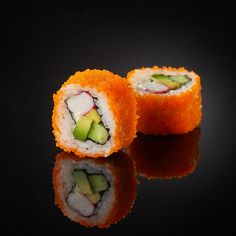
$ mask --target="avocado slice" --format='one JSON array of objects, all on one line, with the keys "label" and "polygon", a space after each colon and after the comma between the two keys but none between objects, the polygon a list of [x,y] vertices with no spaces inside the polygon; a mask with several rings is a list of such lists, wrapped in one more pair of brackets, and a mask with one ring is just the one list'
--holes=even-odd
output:
[{"label": "avocado slice", "polygon": [[94,122],[93,122],[90,130],[88,134],[88,138],[89,138],[94,141],[100,144],[104,144],[107,140],[109,136],[109,134],[107,130],[105,128],[102,123],[97,124]]},{"label": "avocado slice", "polygon": [[107,190],[108,188],[108,183],[104,175],[100,174],[92,174],[94,175],[90,175],[89,174],[88,179],[91,185],[92,189],[94,193],[101,191]]},{"label": "avocado slice", "polygon": [[90,129],[93,121],[90,117],[84,116],[82,116],[78,121],[76,124],[75,129],[74,127],[73,134],[74,138],[79,140],[84,141],[86,140]]},{"label": "avocado slice", "polygon": [[181,85],[183,85],[189,82],[190,81],[190,77],[189,79],[186,75],[182,76],[171,76],[170,79],[171,80],[176,82],[180,84]]},{"label": "avocado slice", "polygon": [[100,116],[97,112],[96,109],[92,109],[86,116],[91,118],[95,123],[99,123],[101,121],[101,117]]},{"label": "avocado slice", "polygon": [[167,86],[171,89],[176,89],[180,87],[180,84],[176,82],[171,80],[169,77],[170,76],[167,76],[159,74],[153,74],[152,77],[153,78],[159,82]]},{"label": "avocado slice", "polygon": [[94,204],[96,204],[100,201],[101,197],[101,195],[98,191],[97,193],[89,194],[86,195],[89,200]]},{"label": "avocado slice", "polygon": [[80,171],[74,171],[73,175],[76,183],[76,190],[78,190],[78,192],[85,194],[92,194],[92,189],[90,183],[86,174],[84,170],[83,172],[82,170]]}]

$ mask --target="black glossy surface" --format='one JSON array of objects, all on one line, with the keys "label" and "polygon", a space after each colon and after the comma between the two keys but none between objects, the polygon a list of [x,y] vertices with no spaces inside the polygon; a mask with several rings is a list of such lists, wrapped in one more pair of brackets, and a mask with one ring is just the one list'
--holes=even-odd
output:
[{"label": "black glossy surface", "polygon": [[[14,233],[25,232],[76,233],[82,235],[115,235],[137,233],[147,234],[153,232],[163,235],[170,233],[221,232],[235,231],[231,214],[235,212],[235,155],[233,146],[235,137],[235,59],[234,16],[230,13],[231,5],[215,3],[214,8],[210,5],[197,3],[190,5],[186,0],[175,4],[161,3],[156,7],[140,4],[130,7],[111,3],[105,6],[101,4],[97,6],[86,3],[77,6],[73,4],[69,6],[58,3],[45,5],[35,4],[12,4],[3,8],[5,23],[3,39],[3,71],[1,81],[1,158],[1,230]],[[106,230],[86,228],[72,222],[64,216],[54,204],[54,195],[52,185],[52,171],[55,155],[61,151],[55,147],[54,138],[51,131],[52,95],[68,77],[76,71],[88,68],[105,68],[124,76],[131,69],[143,66],[156,65],[183,66],[198,73],[202,77],[203,115],[200,144],[200,159],[194,172],[183,179],[167,180],[148,180],[139,176],[138,194],[132,212],[124,219],[117,224]],[[160,9],[171,5],[168,14]]]}]

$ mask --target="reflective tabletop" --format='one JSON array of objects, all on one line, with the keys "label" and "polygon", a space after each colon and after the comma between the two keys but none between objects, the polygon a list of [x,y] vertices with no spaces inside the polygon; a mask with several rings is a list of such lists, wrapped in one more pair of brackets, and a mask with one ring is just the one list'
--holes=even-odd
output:
[{"label": "reflective tabletop", "polygon": [[[218,232],[229,235],[228,231],[235,232],[233,214],[235,210],[235,97],[235,47],[233,14],[227,14],[231,6],[224,4],[214,10],[211,6],[197,4],[192,8],[181,1],[169,7],[170,3],[162,3],[157,7],[137,4],[132,6],[95,5],[85,2],[78,6],[56,3],[51,5],[18,3],[10,5],[3,10],[6,17],[2,59],[4,58],[1,93],[1,160],[0,171],[2,180],[1,203],[1,229],[6,235],[23,233],[34,234],[48,233],[68,235],[72,233],[80,235],[131,235],[136,234],[147,235],[151,234],[168,235]],[[54,172],[58,155],[67,155],[68,159],[72,154],[64,154],[55,144],[51,123],[53,105],[52,96],[69,76],[79,70],[90,68],[106,69],[125,77],[129,70],[152,65],[179,67],[183,66],[201,75],[203,106],[203,119],[200,127],[186,134],[181,135],[159,136],[145,135],[138,133],[131,145],[103,160],[103,165],[114,160],[118,164],[125,158],[130,161],[131,173],[123,168],[129,186],[119,190],[120,205],[125,204],[125,210],[120,207],[119,221],[106,229],[86,227],[69,219],[62,207],[55,203],[57,187],[53,181]],[[184,11],[192,14],[178,14]],[[160,10],[168,8],[168,13]]]}]

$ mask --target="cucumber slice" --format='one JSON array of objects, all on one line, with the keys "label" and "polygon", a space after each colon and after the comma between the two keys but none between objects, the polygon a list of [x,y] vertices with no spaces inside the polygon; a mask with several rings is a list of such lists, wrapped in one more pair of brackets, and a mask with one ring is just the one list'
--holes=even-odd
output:
[{"label": "cucumber slice", "polygon": [[168,76],[161,74],[154,74],[153,73],[152,78],[157,79],[168,79]]},{"label": "cucumber slice", "polygon": [[176,89],[180,87],[180,84],[176,82],[171,80],[169,77],[170,76],[167,76],[159,74],[153,74],[152,77],[153,78],[160,83],[164,84],[165,85],[171,89]]},{"label": "cucumber slice", "polygon": [[189,79],[186,75],[182,76],[171,76],[170,79],[171,80],[176,82],[180,84],[181,85],[183,85],[189,82],[190,81],[190,77]]},{"label": "cucumber slice", "polygon": [[73,175],[76,183],[76,191],[77,189],[80,193],[87,194],[92,194],[92,189],[90,183],[86,174],[84,171],[74,171]]},{"label": "cucumber slice", "polygon": [[95,124],[97,123],[93,122],[90,130],[88,134],[88,138],[89,138],[94,141],[100,144],[102,144],[106,143],[107,140],[109,136],[109,133],[108,132],[103,125],[99,123],[100,124]]},{"label": "cucumber slice", "polygon": [[108,189],[108,183],[104,175],[100,174],[92,174],[94,175],[90,175],[89,174],[88,179],[91,185],[92,189],[94,193],[106,190]]}]

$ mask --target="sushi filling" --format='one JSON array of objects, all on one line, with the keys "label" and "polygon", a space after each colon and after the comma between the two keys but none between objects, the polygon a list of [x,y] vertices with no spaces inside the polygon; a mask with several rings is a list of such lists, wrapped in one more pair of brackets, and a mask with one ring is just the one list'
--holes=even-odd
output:
[{"label": "sushi filling", "polygon": [[96,209],[104,194],[108,190],[110,186],[109,183],[103,174],[89,174],[84,170],[74,170],[73,175],[73,176],[75,183],[67,197],[67,202],[72,209],[76,211],[81,215],[85,217],[89,217],[96,214]]},{"label": "sushi filling", "polygon": [[175,90],[180,88],[185,85],[191,81],[191,79],[186,75],[169,76],[161,74],[152,74],[150,79],[141,84],[138,85],[138,88],[147,92],[153,93],[156,94],[166,93],[172,90]]},{"label": "sushi filling", "polygon": [[109,138],[109,129],[105,128],[102,120],[102,116],[101,112],[95,104],[97,99],[93,97],[87,92],[83,91],[83,92],[73,96],[66,100],[67,107],[75,124],[72,130],[73,137],[78,140],[83,141],[91,140],[96,143],[101,144],[105,144]]}]

